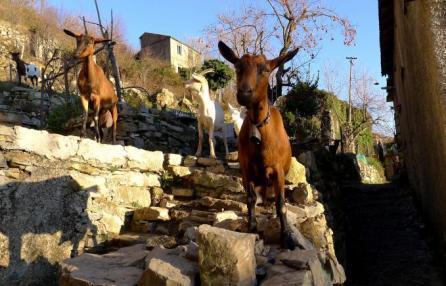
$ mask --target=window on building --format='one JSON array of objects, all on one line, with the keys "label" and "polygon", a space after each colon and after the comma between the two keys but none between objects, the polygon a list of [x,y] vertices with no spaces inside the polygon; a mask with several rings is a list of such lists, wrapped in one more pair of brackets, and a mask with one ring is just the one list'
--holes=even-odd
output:
[{"label": "window on building", "polygon": [[180,55],[182,55],[182,46],[181,45],[177,45],[177,53]]}]

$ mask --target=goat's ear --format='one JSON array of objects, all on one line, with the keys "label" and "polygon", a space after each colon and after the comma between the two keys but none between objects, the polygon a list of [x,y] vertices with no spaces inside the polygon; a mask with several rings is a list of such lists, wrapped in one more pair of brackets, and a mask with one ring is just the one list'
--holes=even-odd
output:
[{"label": "goat's ear", "polygon": [[69,30],[65,29],[64,30],[63,29],[64,33],[72,37],[76,37],[74,38],[81,36],[81,34],[75,33]]},{"label": "goat's ear", "polygon": [[269,67],[271,71],[278,67],[279,66],[287,62],[293,58],[298,52],[300,48],[301,47],[298,47],[291,51],[290,51],[287,53],[274,59],[268,61]]},{"label": "goat's ear", "polygon": [[227,60],[233,64],[235,64],[239,59],[231,48],[229,48],[226,44],[221,41],[219,41],[218,46],[220,52],[223,57]]},{"label": "goat's ear", "polygon": [[96,38],[94,38],[94,43],[96,44],[101,43],[108,42],[112,41],[110,39]]}]

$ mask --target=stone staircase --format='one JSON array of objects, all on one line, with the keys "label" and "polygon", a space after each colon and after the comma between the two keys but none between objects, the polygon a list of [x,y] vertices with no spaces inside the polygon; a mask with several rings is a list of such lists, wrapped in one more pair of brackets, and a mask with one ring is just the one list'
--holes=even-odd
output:
[{"label": "stone staircase", "polygon": [[[0,230],[0,249],[10,254],[0,256],[0,266],[6,267],[7,271],[0,270],[0,282],[10,282],[19,277],[23,280],[28,272],[32,273],[31,265],[41,263],[42,258],[49,261],[50,269],[59,268],[59,285],[201,285],[301,285],[323,285],[342,284],[345,280],[344,270],[336,259],[331,228],[327,226],[324,207],[318,200],[319,194],[306,180],[306,169],[295,158],[287,182],[288,219],[292,225],[295,241],[299,247],[293,251],[280,249],[279,242],[280,225],[275,213],[273,200],[257,207],[258,234],[247,234],[247,215],[246,196],[241,183],[236,153],[232,153],[224,160],[216,160],[141,150],[133,147],[102,144],[72,136],[61,136],[19,127],[0,127],[0,206],[6,206],[0,225],[12,225],[21,219],[17,217],[29,216],[21,230]],[[22,265],[14,253],[23,247],[23,233],[31,233],[30,255],[21,256],[29,265]],[[65,223],[54,222],[52,226],[41,229],[41,223],[52,224],[52,216],[64,217]],[[54,200],[46,209],[36,210],[34,205]],[[38,199],[28,201],[29,194],[38,194]],[[22,236],[22,245],[17,245],[17,236]],[[57,194],[51,192],[47,193],[49,189],[58,190]],[[27,281],[34,281],[32,274]],[[47,217],[40,221],[37,216]]]},{"label": "stone staircase", "polygon": [[[133,277],[134,284],[143,285],[196,285],[200,282],[199,245],[200,225],[213,225],[218,235],[227,236],[221,229],[244,233],[248,233],[247,220],[247,208],[245,195],[235,162],[227,162],[190,156],[180,159],[179,155],[169,154],[167,158],[169,174],[169,185],[164,188],[155,188],[151,190],[152,203],[150,207],[135,209],[131,214],[124,232],[109,239],[104,245],[106,254],[101,256],[106,260],[109,255],[129,251],[128,257],[135,257],[132,263],[139,264],[140,276],[134,276],[134,268],[129,268],[128,276]],[[332,246],[320,241],[327,249],[316,250],[312,242],[308,242],[308,249],[293,251],[282,251],[279,247],[279,224],[275,217],[273,202],[266,206],[258,207],[259,237],[254,238],[253,250],[256,268],[254,280],[266,285],[289,282],[299,285],[325,285],[344,282],[343,271],[335,257],[328,254]],[[305,221],[317,218],[323,219],[324,207],[312,199],[312,194],[297,194],[291,195],[292,204],[289,208],[290,216],[302,225]],[[72,278],[90,280],[98,284],[96,277],[83,276],[82,271],[74,274],[69,270],[73,263],[79,263],[83,256],[63,262],[62,267],[65,277],[69,277],[73,281],[62,285],[81,285]],[[306,193],[305,188],[310,188],[304,180],[298,189],[289,184],[288,188],[291,192]],[[309,239],[317,240],[319,230],[304,226]],[[246,285],[238,281],[233,281],[228,284],[212,284],[219,280],[212,279],[203,285]],[[94,273],[104,273],[103,279],[107,278],[108,271],[103,272],[104,267],[101,263],[96,266]],[[86,262],[79,265],[82,270],[82,264],[90,271],[89,254],[85,254]],[[125,272],[121,272],[120,279],[129,280]],[[305,201],[306,205],[297,203],[292,197]],[[291,260],[276,261],[281,255]],[[247,250],[239,248],[234,253],[243,253]],[[223,255],[216,249],[212,249],[216,255]],[[146,264],[140,263],[144,255]],[[245,267],[239,271],[247,271]]]},{"label": "stone staircase", "polygon": [[353,285],[444,285],[440,262],[435,260],[437,254],[432,247],[428,231],[416,206],[410,191],[396,184],[366,185],[355,183],[343,186],[343,207],[347,213],[349,230],[346,239],[348,248],[346,252],[350,275],[349,282]]}]

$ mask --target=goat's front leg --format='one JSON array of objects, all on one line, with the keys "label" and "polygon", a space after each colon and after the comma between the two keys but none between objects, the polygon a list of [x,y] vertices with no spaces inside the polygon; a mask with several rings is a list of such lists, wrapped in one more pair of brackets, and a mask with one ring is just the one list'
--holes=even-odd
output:
[{"label": "goat's front leg", "polygon": [[196,157],[200,157],[202,152],[202,148],[203,132],[202,126],[200,121],[198,119],[198,145],[197,150],[195,154]]},{"label": "goat's front leg", "polygon": [[216,159],[214,144],[214,126],[210,126],[208,134],[209,136],[209,140],[210,154],[210,158]]},{"label": "goat's front leg", "polygon": [[295,246],[290,229],[289,228],[286,216],[287,210],[285,203],[284,184],[285,186],[285,175],[283,169],[280,167],[276,167],[273,172],[269,178],[274,180],[274,185],[275,197],[276,209],[277,215],[280,221],[281,229],[281,244],[282,248],[294,250]]},{"label": "goat's front leg", "polygon": [[113,144],[116,144],[117,125],[118,113],[118,103],[116,103],[114,107],[112,109],[112,118],[113,122],[112,131],[112,138]]},{"label": "goat's front leg", "polygon": [[97,110],[95,110],[94,113],[95,131],[95,138],[98,143],[101,143],[102,139],[102,138],[99,125],[99,109]]},{"label": "goat's front leg", "polygon": [[80,99],[83,110],[83,124],[82,128],[81,137],[85,137],[86,135],[86,128],[88,120],[88,115],[89,103],[87,98],[82,95],[81,94]]},{"label": "goat's front leg", "polygon": [[102,138],[101,139],[101,135],[99,131],[99,119],[100,107],[100,103],[99,96],[92,96],[93,102],[94,114],[95,132],[96,141],[100,143]]},{"label": "goat's front leg", "polygon": [[249,182],[245,188],[247,191],[247,196],[248,216],[248,220],[249,232],[254,233],[258,232],[257,231],[257,223],[255,215],[255,210],[257,199],[257,195],[255,191],[255,186],[253,182]]}]

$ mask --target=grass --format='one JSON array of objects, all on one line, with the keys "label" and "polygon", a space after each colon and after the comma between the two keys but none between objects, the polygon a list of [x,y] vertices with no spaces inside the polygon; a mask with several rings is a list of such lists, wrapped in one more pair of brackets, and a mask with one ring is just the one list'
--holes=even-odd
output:
[{"label": "grass", "polygon": [[70,96],[67,96],[65,103],[52,109],[48,116],[47,122],[49,130],[56,132],[64,132],[64,125],[67,121],[71,119],[79,116],[82,114],[82,110],[79,97],[74,95]]}]

